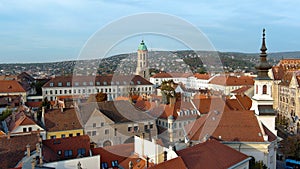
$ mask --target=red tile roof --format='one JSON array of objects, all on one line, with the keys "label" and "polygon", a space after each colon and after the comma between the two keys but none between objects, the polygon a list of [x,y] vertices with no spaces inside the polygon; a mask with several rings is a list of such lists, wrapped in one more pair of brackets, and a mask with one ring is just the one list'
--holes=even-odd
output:
[{"label": "red tile roof", "polygon": [[194,76],[195,77],[198,79],[200,79],[207,80],[211,78],[212,77],[208,74],[203,74],[195,73]]},{"label": "red tile roof", "polygon": [[235,93],[239,94],[244,93],[249,89],[252,87],[250,86],[244,86],[240,88],[233,91],[231,91],[231,93]]},{"label": "red tile roof", "polygon": [[223,169],[228,168],[248,158],[248,156],[237,151],[227,146],[222,144],[215,140],[210,140],[179,151],[177,153],[183,160],[187,167],[187,168],[192,169],[206,168],[211,169]]},{"label": "red tile roof", "polygon": [[241,111],[229,110],[225,110],[223,111],[212,111],[208,114],[199,118],[193,123],[191,123],[185,127],[185,129],[187,136],[190,140],[198,141],[202,141],[206,137],[213,137],[218,138],[224,141],[229,141],[252,142],[262,142],[264,141],[261,130],[259,126],[258,121],[253,111],[245,110]]},{"label": "red tile roof", "polygon": [[[76,86],[76,82],[78,82],[78,86],[99,86],[128,85],[153,85],[150,82],[138,75],[131,75],[133,76],[128,75],[124,76],[58,76],[48,81],[43,87],[69,87]],[[53,86],[49,86],[52,82]],[[61,83],[61,86],[58,86],[59,83]]]},{"label": "red tile roof", "polygon": [[31,151],[34,150],[35,150],[35,146],[38,141],[37,133],[33,133],[28,135],[15,136],[11,136],[9,140],[7,137],[0,137],[0,160],[1,158],[0,168],[11,168],[15,167],[20,160],[24,157],[24,154],[26,150],[26,145],[29,144],[30,146]]},{"label": "red tile roof", "polygon": [[22,86],[18,81],[14,80],[0,80],[0,93],[13,93],[26,92]]},{"label": "red tile roof", "polygon": [[37,125],[37,124],[34,120],[27,116],[26,117],[25,113],[22,111],[19,112],[14,114],[15,118],[15,122],[13,119],[13,114],[11,115],[7,118],[5,120],[7,124],[9,132],[10,131],[12,131],[18,127],[24,125]]},{"label": "red tile roof", "polygon": [[[146,160],[138,157],[138,155],[134,154],[127,158],[123,161],[120,164],[121,167],[122,165],[122,168],[127,169],[129,169],[129,162],[131,161],[133,164],[133,169],[141,169],[148,168],[146,167],[147,165]],[[155,166],[154,165],[154,164],[150,162],[148,164],[149,166],[147,167]]]},{"label": "red tile roof", "polygon": [[180,156],[178,157],[177,157],[173,159],[171,159],[167,161],[163,162],[153,166],[153,167],[148,168],[151,169],[187,169],[187,168],[182,158]]},{"label": "red tile roof", "polygon": [[128,157],[134,153],[134,144],[132,143],[128,143],[126,144],[122,144],[111,146],[107,146],[102,148],[105,149],[105,150],[110,152],[116,154],[126,157]]},{"label": "red tile roof", "polygon": [[220,75],[222,76],[217,76],[213,77],[209,83],[212,84],[228,86],[233,86],[250,85],[254,85],[254,80],[253,80],[254,78],[250,76],[243,76],[239,77],[233,76],[226,76]]},{"label": "red tile roof", "polygon": [[39,107],[42,105],[42,101],[39,101],[35,102],[27,102],[24,104],[28,107],[38,108]]},{"label": "red tile roof", "polygon": [[[112,167],[112,161],[118,161],[118,165],[119,164],[127,158],[127,156],[123,156],[120,154],[112,152],[107,150],[102,147],[100,147],[92,149],[92,154],[95,155],[100,155],[100,162],[103,163],[107,163],[108,167],[108,168]],[[102,167],[100,168],[102,169]]]},{"label": "red tile roof", "polygon": [[82,127],[77,117],[76,110],[73,108],[65,108],[63,112],[59,109],[48,110],[45,114],[45,125],[46,129],[48,132],[59,131],[71,130],[82,129]]},{"label": "red tile roof", "polygon": [[[43,156],[45,161],[47,162],[60,160],[65,159],[74,158],[78,157],[78,149],[85,149],[85,154],[82,156],[87,156],[89,155],[90,145],[90,140],[89,136],[85,135],[81,135],[83,136],[79,136],[62,138],[53,139],[43,140]],[[70,157],[65,157],[64,154],[65,150],[72,150],[72,156]],[[57,155],[59,150],[61,151],[61,155]]]},{"label": "red tile roof", "polygon": [[162,72],[160,73],[158,73],[152,76],[152,78],[186,78],[192,76],[192,74],[190,73],[178,73],[172,72],[168,73]]}]

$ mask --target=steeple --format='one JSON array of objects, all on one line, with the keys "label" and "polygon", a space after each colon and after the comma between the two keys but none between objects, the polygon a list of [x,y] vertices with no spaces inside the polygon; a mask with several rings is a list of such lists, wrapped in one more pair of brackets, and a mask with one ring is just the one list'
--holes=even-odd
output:
[{"label": "steeple", "polygon": [[265,41],[265,29],[263,29],[262,45],[260,50],[261,50],[260,56],[260,60],[258,64],[255,67],[258,73],[256,80],[257,79],[266,79],[264,80],[270,79],[268,75],[268,70],[272,67],[267,61],[267,52],[266,54],[267,49]]}]

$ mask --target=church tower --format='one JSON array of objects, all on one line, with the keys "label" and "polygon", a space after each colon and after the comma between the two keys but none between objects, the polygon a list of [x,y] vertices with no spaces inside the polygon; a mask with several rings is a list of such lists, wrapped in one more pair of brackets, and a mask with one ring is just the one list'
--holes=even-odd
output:
[{"label": "church tower", "polygon": [[143,40],[142,40],[139,46],[138,45],[137,58],[137,62],[136,75],[139,75],[144,78],[148,80],[149,80],[149,76],[148,61],[148,51],[146,46]]},{"label": "church tower", "polygon": [[257,117],[259,121],[263,123],[266,127],[276,135],[277,135],[277,131],[275,129],[275,119],[276,115],[274,110],[273,108],[272,87],[272,79],[268,76],[268,72],[271,67],[272,67],[267,61],[267,55],[266,51],[267,51],[265,40],[265,29],[263,29],[262,45],[261,48],[260,59],[259,63],[254,67],[257,71],[257,77],[255,78],[254,89],[254,95],[252,98],[252,105],[251,110],[254,110]]}]

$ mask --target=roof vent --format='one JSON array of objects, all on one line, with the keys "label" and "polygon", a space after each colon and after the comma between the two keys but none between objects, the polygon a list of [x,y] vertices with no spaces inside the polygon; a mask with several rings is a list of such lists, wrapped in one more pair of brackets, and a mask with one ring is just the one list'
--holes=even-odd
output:
[{"label": "roof vent", "polygon": [[8,89],[12,89],[12,86],[10,85],[9,84]]}]

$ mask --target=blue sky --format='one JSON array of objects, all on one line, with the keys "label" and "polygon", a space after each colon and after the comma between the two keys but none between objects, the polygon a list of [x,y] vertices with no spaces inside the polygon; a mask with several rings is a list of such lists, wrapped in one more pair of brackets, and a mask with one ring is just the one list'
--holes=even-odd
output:
[{"label": "blue sky", "polygon": [[[261,42],[261,34],[262,28],[266,28],[268,52],[291,51],[300,51],[300,35],[299,31],[300,25],[300,15],[299,11],[300,1],[290,0],[266,0],[262,1],[244,0],[239,1],[229,0],[217,0],[213,1],[205,0],[192,1],[172,0],[163,1],[159,0],[146,1],[142,0],[101,0],[45,0],[41,1],[31,0],[12,0],[8,1],[4,0],[0,0],[0,63],[47,62],[51,61],[72,60],[76,59],[89,38],[102,28],[119,19],[131,15],[147,12],[154,12],[168,14],[178,17],[196,26],[210,41],[216,50],[223,51],[252,52],[258,52]],[[160,49],[173,50],[180,47],[171,43],[154,43],[154,39],[142,36],[152,49]],[[133,38],[130,43],[119,48],[116,53],[129,52],[135,51],[139,42],[138,38]]]}]

